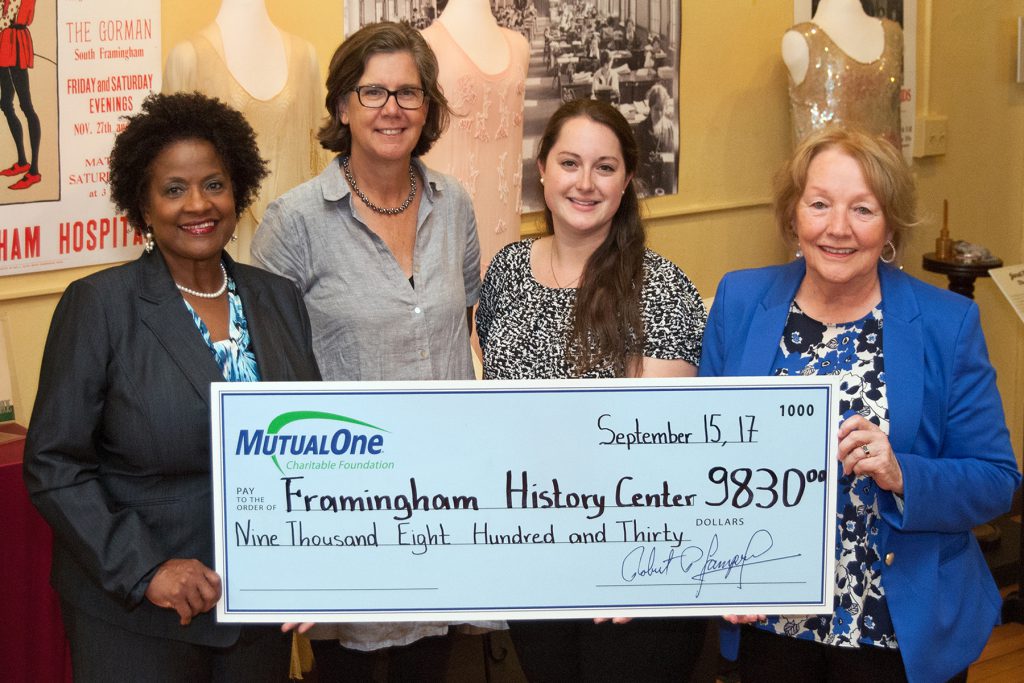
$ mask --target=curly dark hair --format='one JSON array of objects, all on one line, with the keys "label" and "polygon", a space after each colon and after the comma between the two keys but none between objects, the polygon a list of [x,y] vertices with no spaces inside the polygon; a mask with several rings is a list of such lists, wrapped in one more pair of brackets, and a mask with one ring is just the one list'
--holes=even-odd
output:
[{"label": "curly dark hair", "polygon": [[127,124],[117,136],[109,160],[111,196],[116,208],[126,214],[129,224],[137,231],[143,231],[146,225],[144,214],[151,177],[152,163],[161,152],[171,144],[185,140],[204,140],[211,144],[224,165],[232,185],[236,217],[249,207],[257,195],[262,181],[268,172],[267,163],[260,155],[255,133],[242,114],[219,100],[197,92],[166,94],[152,93],[143,102],[139,113],[126,117]]},{"label": "curly dark hair", "polygon": [[379,53],[408,52],[414,60],[426,97],[427,114],[425,123],[411,156],[425,155],[447,128],[451,113],[449,104],[438,81],[439,68],[436,56],[420,32],[405,24],[390,22],[379,22],[366,25],[351,35],[337,48],[330,62],[326,84],[327,91],[325,102],[329,116],[317,135],[324,148],[343,155],[351,153],[351,132],[349,126],[342,122],[339,108],[343,98],[348,97],[359,83],[369,59]]},{"label": "curly dark hair", "polygon": [[[634,181],[630,181],[626,187],[606,238],[589,258],[578,286],[566,356],[581,375],[596,367],[611,366],[616,376],[627,376],[642,356],[646,335],[644,328],[640,295],[644,283],[643,260],[646,248],[646,235],[640,212],[640,204]],[[639,159],[638,146],[628,123],[618,109],[603,101],[587,99],[578,99],[563,103],[550,118],[540,139],[537,157],[541,164],[545,163],[566,122],[583,116],[608,128],[620,142],[626,174],[635,177]],[[554,233],[552,211],[545,205],[544,214],[547,233]]]}]

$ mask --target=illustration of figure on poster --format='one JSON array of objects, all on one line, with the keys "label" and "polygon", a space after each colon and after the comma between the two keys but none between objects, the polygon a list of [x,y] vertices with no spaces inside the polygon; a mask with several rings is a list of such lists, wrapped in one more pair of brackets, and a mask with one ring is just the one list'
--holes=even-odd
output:
[{"label": "illustration of figure on poster", "polygon": [[[41,181],[38,157],[41,138],[40,120],[32,103],[29,69],[33,68],[35,55],[31,33],[29,27],[34,18],[35,0],[4,0],[0,17],[0,106],[16,148],[17,159],[11,166],[0,170],[0,175],[9,178],[22,176],[8,187],[12,190],[24,190]],[[24,128],[14,108],[15,96],[27,125],[30,154],[26,154]]]},{"label": "illustration of figure on poster", "polygon": [[[523,118],[522,212],[538,211],[544,208],[535,155],[536,142],[548,118],[563,101],[594,96],[593,79],[600,66],[600,51],[608,50],[621,87],[617,105],[638,135],[650,115],[650,101],[659,99],[651,90],[659,84],[669,96],[664,105],[665,118],[657,127],[672,129],[664,138],[675,141],[672,147],[655,152],[662,163],[656,174],[638,175],[643,196],[670,195],[678,191],[679,149],[679,95],[678,64],[681,36],[680,3],[669,3],[667,7],[656,0],[603,5],[595,0],[569,0],[549,9],[536,7],[531,0],[511,0],[491,7],[499,25],[522,34],[529,42],[530,54]],[[427,0],[399,0],[395,3],[378,3],[374,0],[362,0],[346,4],[346,35],[373,21],[402,21],[418,26],[425,23],[436,3]],[[436,6],[441,17],[448,2],[442,0]],[[595,38],[598,58],[593,57]],[[659,164],[648,164],[649,170]]]}]

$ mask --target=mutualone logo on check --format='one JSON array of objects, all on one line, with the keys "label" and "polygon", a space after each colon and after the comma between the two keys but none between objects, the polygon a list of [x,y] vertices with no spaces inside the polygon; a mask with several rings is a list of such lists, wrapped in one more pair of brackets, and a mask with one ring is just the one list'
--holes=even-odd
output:
[{"label": "mutualone logo on check", "polygon": [[[288,469],[339,469],[339,459],[333,456],[380,456],[384,451],[384,435],[389,433],[387,429],[367,422],[343,415],[319,411],[289,411],[281,414],[272,419],[265,429],[240,429],[235,454],[242,456],[269,456],[278,471],[285,474],[278,457],[290,456],[297,460],[287,462]],[[329,430],[313,430],[309,424],[302,424],[296,429],[296,423],[308,423],[312,421],[329,421],[345,423],[380,433],[366,433],[345,427]],[[377,460],[346,463],[346,466],[356,465],[360,469],[391,469],[394,464]]]}]

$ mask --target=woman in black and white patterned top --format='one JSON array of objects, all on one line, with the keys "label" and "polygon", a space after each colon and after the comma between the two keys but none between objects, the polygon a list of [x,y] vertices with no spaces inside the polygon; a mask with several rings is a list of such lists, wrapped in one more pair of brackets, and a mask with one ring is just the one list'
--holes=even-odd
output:
[{"label": "woman in black and white patterned top", "polygon": [[[526,240],[508,245],[493,259],[483,285],[477,319],[477,327],[484,354],[484,377],[491,379],[535,379],[615,376],[611,363],[606,362],[579,373],[567,356],[566,342],[571,326],[577,294],[576,288],[548,286],[534,276],[531,266],[544,240]],[[696,367],[699,358],[705,311],[697,290],[681,270],[671,262],[646,248],[642,260],[643,280],[640,295],[641,310],[644,332],[643,357],[662,360],[679,360]]]},{"label": "woman in black and white patterned top", "polygon": [[[695,287],[676,266],[647,249],[634,181],[639,152],[628,123],[613,106],[594,100],[575,100],[562,105],[549,120],[539,145],[538,164],[545,196],[548,236],[509,245],[495,256],[483,281],[476,326],[484,355],[484,379],[523,379],[599,377],[676,377],[696,375],[706,311]],[[702,646],[706,622],[698,619],[616,619],[617,625],[600,620],[514,621],[509,626],[524,673],[531,682],[565,680],[687,680]],[[642,657],[642,652],[658,652],[658,657]]]}]

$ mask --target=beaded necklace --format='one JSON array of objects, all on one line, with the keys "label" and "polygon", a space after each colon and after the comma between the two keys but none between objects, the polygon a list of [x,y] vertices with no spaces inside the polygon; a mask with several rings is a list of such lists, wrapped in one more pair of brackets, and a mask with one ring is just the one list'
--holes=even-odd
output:
[{"label": "beaded necklace", "polygon": [[380,214],[392,216],[403,213],[411,204],[417,192],[417,186],[414,169],[411,163],[409,169],[410,190],[409,194],[405,200],[400,206],[392,208],[381,207],[372,202],[369,198],[358,186],[351,171],[349,164],[349,157],[342,157],[341,162],[345,178],[352,190],[362,201],[365,205],[373,211]]}]

